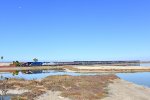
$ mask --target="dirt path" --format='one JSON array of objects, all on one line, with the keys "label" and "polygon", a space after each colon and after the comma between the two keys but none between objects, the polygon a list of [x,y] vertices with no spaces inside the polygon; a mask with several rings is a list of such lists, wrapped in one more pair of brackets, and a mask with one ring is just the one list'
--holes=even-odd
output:
[{"label": "dirt path", "polygon": [[150,88],[146,88],[142,86],[131,83],[120,79],[116,79],[113,84],[112,82],[108,87],[109,94],[107,95],[110,95],[102,100],[150,100]]}]

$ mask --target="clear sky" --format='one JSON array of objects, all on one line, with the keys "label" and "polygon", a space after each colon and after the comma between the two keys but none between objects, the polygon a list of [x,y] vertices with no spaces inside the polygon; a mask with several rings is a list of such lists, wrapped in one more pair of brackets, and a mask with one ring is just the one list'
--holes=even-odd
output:
[{"label": "clear sky", "polygon": [[17,60],[24,61],[31,61],[35,57],[42,61],[63,60],[67,61],[76,60],[118,60],[139,59],[150,60],[150,0],[0,0],[0,56],[4,56],[4,60],[7,61]]}]

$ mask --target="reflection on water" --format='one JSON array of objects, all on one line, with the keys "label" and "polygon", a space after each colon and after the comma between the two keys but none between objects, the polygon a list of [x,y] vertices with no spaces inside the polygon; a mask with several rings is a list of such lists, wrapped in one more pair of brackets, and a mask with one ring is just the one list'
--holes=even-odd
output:
[{"label": "reflection on water", "polygon": [[117,76],[123,79],[134,83],[148,87],[150,87],[150,72],[141,72],[139,73],[120,73],[116,74]]},{"label": "reflection on water", "polygon": [[[40,71],[42,70],[38,71],[33,71],[23,72],[25,71],[21,72],[17,71],[14,73],[13,74],[8,72],[4,73],[0,73],[0,75],[4,76],[2,77],[13,78],[22,78],[27,80],[40,79],[44,78],[48,76],[61,75],[67,75],[76,76],[91,75],[98,75],[115,74],[113,73],[81,73],[67,72],[63,71],[47,70],[42,71],[44,70]],[[150,72],[141,72],[139,73],[117,73],[116,75],[121,78],[128,81],[141,85],[145,86],[150,87]]]},{"label": "reflection on water", "polygon": [[150,63],[141,63],[140,66],[150,67]]},{"label": "reflection on water", "polygon": [[81,73],[67,72],[61,71],[47,70],[48,71],[44,71],[40,72],[42,71],[31,72],[30,74],[26,74],[25,72],[17,72],[14,74],[13,72],[13,74],[8,72],[4,73],[1,73],[0,75],[4,76],[2,77],[13,78],[22,78],[27,80],[40,79],[44,78],[48,76],[61,75],[70,75],[75,76],[90,75],[96,75],[96,73]]}]

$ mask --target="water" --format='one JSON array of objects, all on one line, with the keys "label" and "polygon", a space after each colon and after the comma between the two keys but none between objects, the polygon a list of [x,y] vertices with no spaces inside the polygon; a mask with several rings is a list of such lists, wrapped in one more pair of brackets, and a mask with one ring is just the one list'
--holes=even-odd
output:
[{"label": "water", "polygon": [[149,67],[150,67],[150,63],[144,63],[140,64],[140,66]]},{"label": "water", "polygon": [[[130,82],[132,82],[136,84],[145,86],[146,87],[150,87],[150,72],[141,72],[137,73],[120,73],[116,74],[117,76],[121,78]],[[141,63],[140,66],[143,67],[150,67],[150,63]]]},{"label": "water", "polygon": [[142,72],[138,73],[121,73],[115,74],[122,79],[127,80],[127,81],[135,83],[135,84],[142,85],[146,87],[150,87],[150,72]]},{"label": "water", "polygon": [[[1,73],[0,75],[4,76],[2,77],[13,78],[22,78],[28,80],[38,79],[42,79],[48,76],[61,75],[67,75],[76,76],[91,75],[99,75],[110,74],[114,74],[112,73],[80,73],[68,72],[60,71],[49,70],[45,71],[39,71],[39,73],[29,74],[25,74],[21,72],[17,73],[19,74],[14,76],[12,73],[6,72],[8,73]],[[132,82],[136,84],[142,85],[148,87],[150,87],[150,72],[141,72],[139,73],[117,73],[116,75],[121,78],[130,82]]]},{"label": "water", "polygon": [[2,96],[4,97],[0,96],[0,100],[11,100],[11,97],[9,96]]},{"label": "water", "polygon": [[31,80],[36,79],[40,79],[44,78],[48,76],[61,75],[70,75],[75,76],[90,75],[96,75],[96,73],[79,73],[69,72],[59,71],[55,71],[49,70],[51,71],[46,71],[45,73],[45,70],[43,74],[43,72],[41,73],[27,74],[25,74],[21,72],[18,73],[18,75],[13,75],[13,74],[8,72],[6,73],[1,73],[0,75],[4,76],[2,77],[12,78],[16,78],[20,79],[23,78],[21,79]]}]

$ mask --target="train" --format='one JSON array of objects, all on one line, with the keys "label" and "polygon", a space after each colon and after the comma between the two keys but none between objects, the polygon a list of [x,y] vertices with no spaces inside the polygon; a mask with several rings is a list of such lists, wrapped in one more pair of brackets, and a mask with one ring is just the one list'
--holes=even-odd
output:
[{"label": "train", "polygon": [[118,66],[116,65],[121,66],[119,65],[126,66],[140,66],[140,61],[138,60],[134,60],[136,61],[79,61],[65,62],[28,62],[22,63],[22,66],[56,66],[71,65],[115,65]]}]

